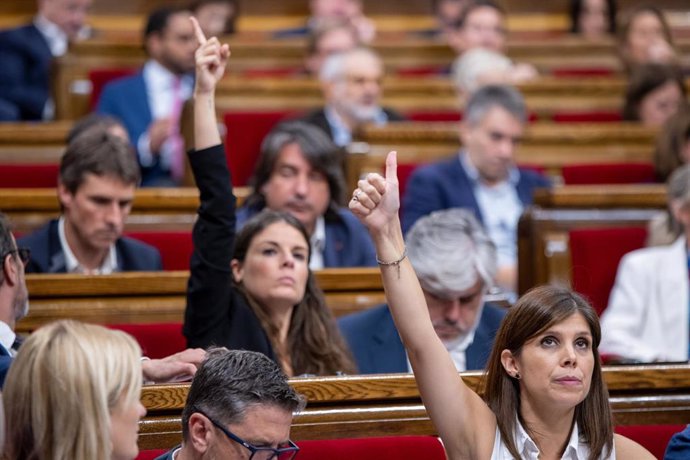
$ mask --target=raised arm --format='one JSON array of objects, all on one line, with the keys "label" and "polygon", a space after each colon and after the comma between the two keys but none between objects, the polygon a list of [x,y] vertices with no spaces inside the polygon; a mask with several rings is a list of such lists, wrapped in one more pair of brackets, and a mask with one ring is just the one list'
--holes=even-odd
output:
[{"label": "raised arm", "polygon": [[451,358],[433,328],[423,293],[412,267],[405,255],[405,246],[398,217],[399,201],[396,154],[392,151],[387,157],[385,178],[377,174],[371,174],[359,182],[349,206],[369,230],[375,244],[387,300],[399,333],[407,351],[422,398],[429,414],[441,437],[450,459],[469,458],[489,458],[494,441],[496,422],[495,417],[483,400],[460,379]]},{"label": "raised arm", "polygon": [[200,45],[195,54],[196,70],[196,76],[194,92],[194,120],[195,149],[200,150],[222,143],[216,122],[215,101],[215,92],[216,84],[223,76],[230,52],[227,44],[221,45],[216,37],[206,39],[196,19],[191,17],[197,39]]}]

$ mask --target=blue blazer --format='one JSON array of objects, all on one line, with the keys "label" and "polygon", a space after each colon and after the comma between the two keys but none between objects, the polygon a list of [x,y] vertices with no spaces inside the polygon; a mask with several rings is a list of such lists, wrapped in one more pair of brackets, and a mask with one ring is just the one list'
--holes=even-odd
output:
[{"label": "blue blazer", "polygon": [[[473,185],[456,154],[446,160],[417,168],[412,174],[407,185],[402,207],[402,221],[403,231],[407,232],[417,219],[434,211],[451,208],[466,208],[474,212],[475,216],[483,223],[483,217],[474,194]],[[533,192],[536,187],[550,187],[550,180],[532,170],[520,169],[520,177],[516,187],[517,195],[524,206],[533,203]]]},{"label": "blue blazer", "polygon": [[[27,273],[66,273],[66,264],[59,238],[57,220],[53,220],[34,232],[19,239],[17,243],[19,247],[28,247],[31,251],[31,259],[26,268]],[[120,271],[158,271],[163,269],[160,255],[157,249],[145,243],[126,237],[120,237],[115,244],[118,266]]]},{"label": "blue blazer", "polygon": [[[393,373],[408,373],[407,356],[387,304],[367,310],[339,318],[338,324],[343,335],[347,341],[355,359],[360,374]],[[482,313],[473,341],[466,350],[466,364],[468,370],[476,370],[484,368],[490,354],[495,335],[507,310],[485,303]]]},{"label": "blue blazer", "polygon": [[53,59],[48,43],[42,34],[32,23],[21,27],[0,32],[0,121],[41,120],[46,103],[50,96],[51,80],[51,66]]},{"label": "blue blazer", "polygon": [[[142,71],[134,75],[121,78],[109,83],[104,87],[97,105],[97,112],[113,116],[123,123],[136,150],[139,137],[146,132],[153,119],[148,99],[148,93]],[[162,168],[156,160],[153,165],[141,168],[142,174],[142,186],[148,186],[155,185],[158,180],[170,177],[170,172]]]},{"label": "blue blazer", "polygon": [[684,430],[674,435],[673,436],[670,441],[665,452],[664,460],[687,460],[690,456],[690,424]]},{"label": "blue blazer", "polygon": [[4,383],[11,364],[12,364],[13,358],[5,348],[0,344],[0,390],[4,385]]},{"label": "blue blazer", "polygon": [[[366,229],[348,209],[340,208],[335,216],[325,216],[325,226],[326,240],[324,251],[324,267],[328,268],[343,267],[356,267],[377,266],[376,253],[371,239]],[[247,220],[257,214],[260,210],[256,208],[250,208],[245,206],[237,210],[237,229],[241,228]]]}]

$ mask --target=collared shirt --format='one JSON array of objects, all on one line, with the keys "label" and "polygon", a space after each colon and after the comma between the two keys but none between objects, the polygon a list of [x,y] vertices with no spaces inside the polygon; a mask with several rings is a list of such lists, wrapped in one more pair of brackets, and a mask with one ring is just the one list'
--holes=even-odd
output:
[{"label": "collared shirt", "polygon": [[[567,446],[560,460],[588,460],[590,451],[588,445],[580,440],[578,426],[575,422]],[[522,460],[538,460],[540,452],[537,446],[524,429],[522,425],[518,422],[516,427],[515,440],[515,444]],[[495,439],[491,460],[514,460],[502,440],[500,432],[497,426],[496,430]],[[615,460],[615,444],[610,454],[606,456],[604,451],[598,460]]]},{"label": "collared shirt", "polygon": [[494,185],[487,185],[480,178],[479,171],[472,163],[467,153],[460,152],[460,161],[473,185],[475,197],[483,218],[484,226],[489,236],[496,246],[499,267],[515,265],[517,261],[517,224],[523,209],[523,205],[517,193],[517,184],[520,178],[520,171],[514,167],[510,169],[508,179]]},{"label": "collared shirt", "polygon": [[[346,125],[341,118],[332,107],[326,106],[324,109],[324,113],[333,134],[333,140],[336,145],[340,147],[344,147],[350,144],[352,140],[352,132]],[[379,108],[374,118],[373,123],[377,125],[385,125],[388,121],[388,115],[380,108]]]},{"label": "collared shirt", "polygon": [[65,259],[66,271],[69,273],[76,273],[100,275],[101,274],[110,274],[118,270],[117,255],[114,243],[111,245],[107,254],[101,266],[97,269],[93,270],[89,270],[81,265],[74,255],[66,239],[65,232],[65,225],[64,216],[61,216],[58,222],[58,233],[61,246]]},{"label": "collared shirt", "polygon": [[[147,97],[153,120],[171,117],[175,103],[176,80],[180,78],[172,73],[155,60],[149,60],[145,64],[142,72],[147,92]],[[137,148],[140,162],[142,166],[149,167],[154,164],[155,158],[150,149],[150,139],[146,130],[137,141]],[[187,74],[180,79],[179,96],[184,102],[191,97],[193,90],[193,76]],[[164,169],[169,169],[173,160],[172,155],[173,146],[167,140],[162,147],[160,157],[161,164]]]},{"label": "collared shirt", "polygon": [[34,20],[34,24],[46,40],[50,49],[51,53],[55,58],[63,55],[66,53],[68,46],[68,39],[67,35],[60,27],[48,20],[45,16],[38,14]]},{"label": "collared shirt", "polygon": [[309,267],[312,270],[324,269],[324,252],[326,241],[325,220],[323,216],[319,216],[316,221],[314,231],[310,238],[311,252]]},{"label": "collared shirt", "polygon": [[16,336],[15,332],[11,329],[9,325],[1,321],[0,322],[0,345],[12,356],[16,356],[16,351],[12,349]]},{"label": "collared shirt", "polygon": [[[462,372],[467,370],[466,350],[472,343],[474,339],[476,329],[476,325],[468,334],[462,335],[453,340],[442,342],[448,351],[450,356],[453,361],[458,372]],[[408,372],[413,372],[408,355],[407,364]],[[479,318],[482,315],[478,315]]]}]

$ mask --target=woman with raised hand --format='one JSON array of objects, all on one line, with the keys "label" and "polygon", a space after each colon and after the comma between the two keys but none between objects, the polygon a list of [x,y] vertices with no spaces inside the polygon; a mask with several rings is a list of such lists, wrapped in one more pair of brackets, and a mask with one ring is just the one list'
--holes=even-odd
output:
[{"label": "woman with raised hand", "polygon": [[239,234],[235,234],[236,206],[224,149],[217,127],[214,97],[216,85],[223,75],[230,53],[227,45],[221,45],[215,37],[206,40],[196,20],[192,18],[196,35],[200,45],[196,53],[196,80],[194,92],[194,123],[195,151],[188,155],[200,194],[201,202],[193,232],[194,251],[191,259],[184,329],[189,344],[194,347],[223,346],[232,349],[244,349],[262,352],[276,361],[287,375],[353,373],[354,365],[343,339],[308,266],[311,251],[307,233],[299,221],[288,213],[264,211],[248,221]]},{"label": "woman with raised hand", "polygon": [[392,152],[387,156],[385,178],[373,173],[359,182],[349,206],[368,228],[374,241],[389,306],[409,357],[420,393],[430,417],[443,441],[449,459],[618,459],[652,459],[651,454],[634,442],[613,433],[611,415],[597,348],[600,338],[600,329],[596,314],[582,297],[566,289],[544,286],[528,292],[510,309],[497,334],[484,379],[484,399],[467,387],[459,376],[451,359],[432,326],[422,291],[408,260],[398,217],[399,201],[396,154]]}]

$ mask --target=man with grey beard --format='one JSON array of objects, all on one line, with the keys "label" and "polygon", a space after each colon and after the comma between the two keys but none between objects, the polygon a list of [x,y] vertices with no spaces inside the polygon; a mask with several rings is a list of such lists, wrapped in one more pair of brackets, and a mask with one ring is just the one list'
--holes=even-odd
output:
[{"label": "man with grey beard", "polygon": [[352,140],[352,135],[361,125],[369,123],[383,125],[390,121],[403,121],[403,116],[391,110],[381,107],[380,102],[382,96],[383,64],[379,56],[368,48],[356,48],[345,52],[334,54],[327,58],[321,68],[319,78],[326,103],[324,107],[307,115],[303,120],[317,126],[328,134],[339,147],[346,147]]}]

